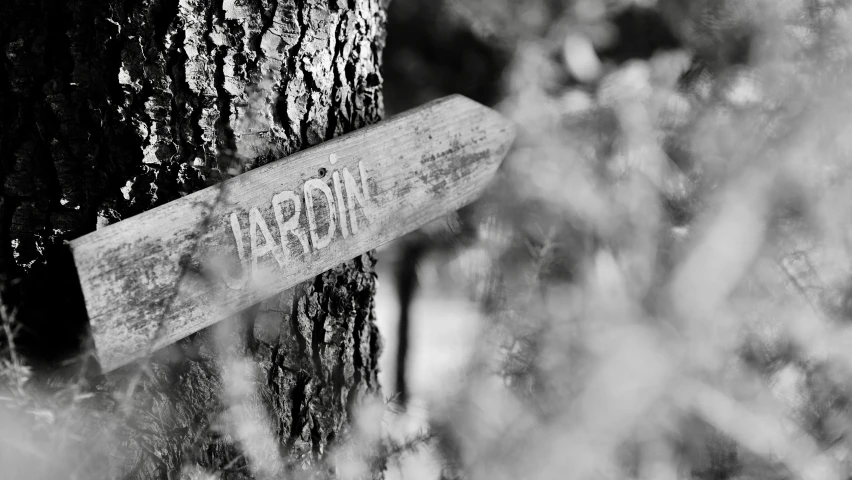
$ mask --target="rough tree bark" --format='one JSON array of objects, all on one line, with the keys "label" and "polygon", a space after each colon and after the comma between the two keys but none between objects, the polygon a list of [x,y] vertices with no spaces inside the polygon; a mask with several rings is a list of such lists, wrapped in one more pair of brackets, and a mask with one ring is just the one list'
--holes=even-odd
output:
[{"label": "rough tree bark", "polygon": [[[0,175],[0,270],[3,301],[17,312],[16,321],[24,327],[16,340],[32,364],[47,372],[57,361],[85,353],[85,312],[64,241],[216,183],[229,176],[379,120],[383,113],[380,61],[383,48],[386,0],[7,0],[0,8],[0,39],[4,55],[0,73]],[[374,257],[368,253],[257,307],[240,326],[241,351],[251,357],[260,374],[255,383],[262,406],[272,421],[279,451],[291,460],[290,467],[320,467],[329,446],[347,439],[353,406],[378,393],[377,360],[381,346],[374,320]],[[226,408],[214,335],[206,330],[156,354],[144,370],[134,366],[91,381],[91,407],[122,419],[118,434],[123,444],[115,475],[136,478],[170,478],[188,465],[227,470],[224,478],[242,478],[251,472],[234,440],[217,427]],[[373,477],[381,477],[382,464],[372,464]]]}]

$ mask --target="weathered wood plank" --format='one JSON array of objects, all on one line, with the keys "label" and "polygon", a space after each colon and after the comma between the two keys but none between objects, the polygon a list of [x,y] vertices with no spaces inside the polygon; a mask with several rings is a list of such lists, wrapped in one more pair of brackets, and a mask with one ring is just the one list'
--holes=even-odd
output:
[{"label": "weathered wood plank", "polygon": [[514,126],[494,111],[461,96],[452,96],[314,147],[76,239],[71,244],[102,369],[108,371],[173,342],[366,251],[370,250],[476,199],[492,177],[514,138]]}]

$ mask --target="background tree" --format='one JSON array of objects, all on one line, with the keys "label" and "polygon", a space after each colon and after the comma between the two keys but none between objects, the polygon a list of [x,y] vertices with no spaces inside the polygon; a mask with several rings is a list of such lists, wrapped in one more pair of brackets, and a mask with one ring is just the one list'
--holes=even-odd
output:
[{"label": "background tree", "polygon": [[[224,335],[214,335],[213,326],[155,354],[153,358],[105,376],[96,376],[87,345],[85,311],[65,241],[216,183],[228,177],[379,120],[383,116],[381,56],[384,43],[385,5],[384,0],[139,0],[11,1],[2,3],[0,35],[4,56],[0,73],[0,167],[3,181],[0,196],[0,268],[7,334],[14,333],[14,350],[6,334],[2,350],[26,361],[37,373],[28,383],[54,395],[73,382],[87,411],[103,414],[77,442],[82,455],[71,465],[59,458],[28,467],[46,475],[85,472],[84,477],[170,478],[192,466],[223,471],[226,479],[272,474],[283,468],[320,468],[330,446],[348,438],[355,405],[380,393],[376,374],[381,342],[374,323],[374,256],[365,254],[256,307]],[[239,436],[226,426],[235,419],[229,401],[270,419],[275,461],[262,467],[245,448],[252,435]],[[251,394],[229,398],[223,359],[248,357],[248,375],[231,375],[252,388]],[[115,439],[115,444],[97,447],[91,442],[97,437]],[[366,474],[381,477],[382,465],[377,460]],[[224,352],[217,338],[239,339]]]}]

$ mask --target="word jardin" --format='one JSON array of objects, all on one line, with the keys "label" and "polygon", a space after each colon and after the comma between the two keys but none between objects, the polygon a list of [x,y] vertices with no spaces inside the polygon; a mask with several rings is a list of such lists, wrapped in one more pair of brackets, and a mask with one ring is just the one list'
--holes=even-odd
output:
[{"label": "word jardin", "polygon": [[[305,181],[301,193],[288,190],[274,194],[271,198],[271,204],[279,234],[277,243],[259,207],[253,205],[248,212],[250,254],[246,255],[243,230],[238,212],[234,211],[227,216],[242,269],[242,273],[236,278],[231,274],[223,272],[224,281],[228,288],[236,290],[244,289],[251,275],[255,280],[259,271],[258,264],[261,258],[271,254],[279,268],[284,268],[287,262],[286,257],[294,258],[293,243],[301,247],[301,255],[307,253],[325,248],[332,242],[338,226],[344,239],[359,232],[356,206],[360,207],[363,219],[368,227],[370,223],[365,213],[365,208],[370,199],[367,174],[363,161],[359,161],[360,187],[347,167],[334,171],[331,176],[334,192],[324,179],[314,178]],[[308,233],[305,233],[301,219],[303,199]],[[333,166],[338,160],[336,154],[331,154],[328,159]],[[318,203],[315,197],[320,192],[325,200]],[[322,223],[328,224],[324,234],[319,230]],[[286,215],[284,205],[291,205]],[[298,241],[290,243],[290,237]],[[347,211],[349,220],[347,225]]]},{"label": "word jardin", "polygon": [[[460,96],[449,96],[275,161],[240,175],[69,241],[90,321],[90,327],[102,372],[112,370],[246,309],[354,257],[412,231],[471,202],[485,190],[513,142],[515,126],[493,110]],[[342,165],[330,152],[347,152]],[[228,202],[219,202],[224,188]]]}]

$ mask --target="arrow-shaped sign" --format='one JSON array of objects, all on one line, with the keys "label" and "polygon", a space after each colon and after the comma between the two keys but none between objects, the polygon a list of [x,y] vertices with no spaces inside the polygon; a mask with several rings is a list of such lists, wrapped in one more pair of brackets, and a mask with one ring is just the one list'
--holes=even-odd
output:
[{"label": "arrow-shaped sign", "polygon": [[308,149],[71,241],[71,245],[102,370],[108,371],[165,346],[354,257],[413,230],[476,199],[493,176],[514,138],[514,126],[494,111],[461,96],[452,96]]}]

